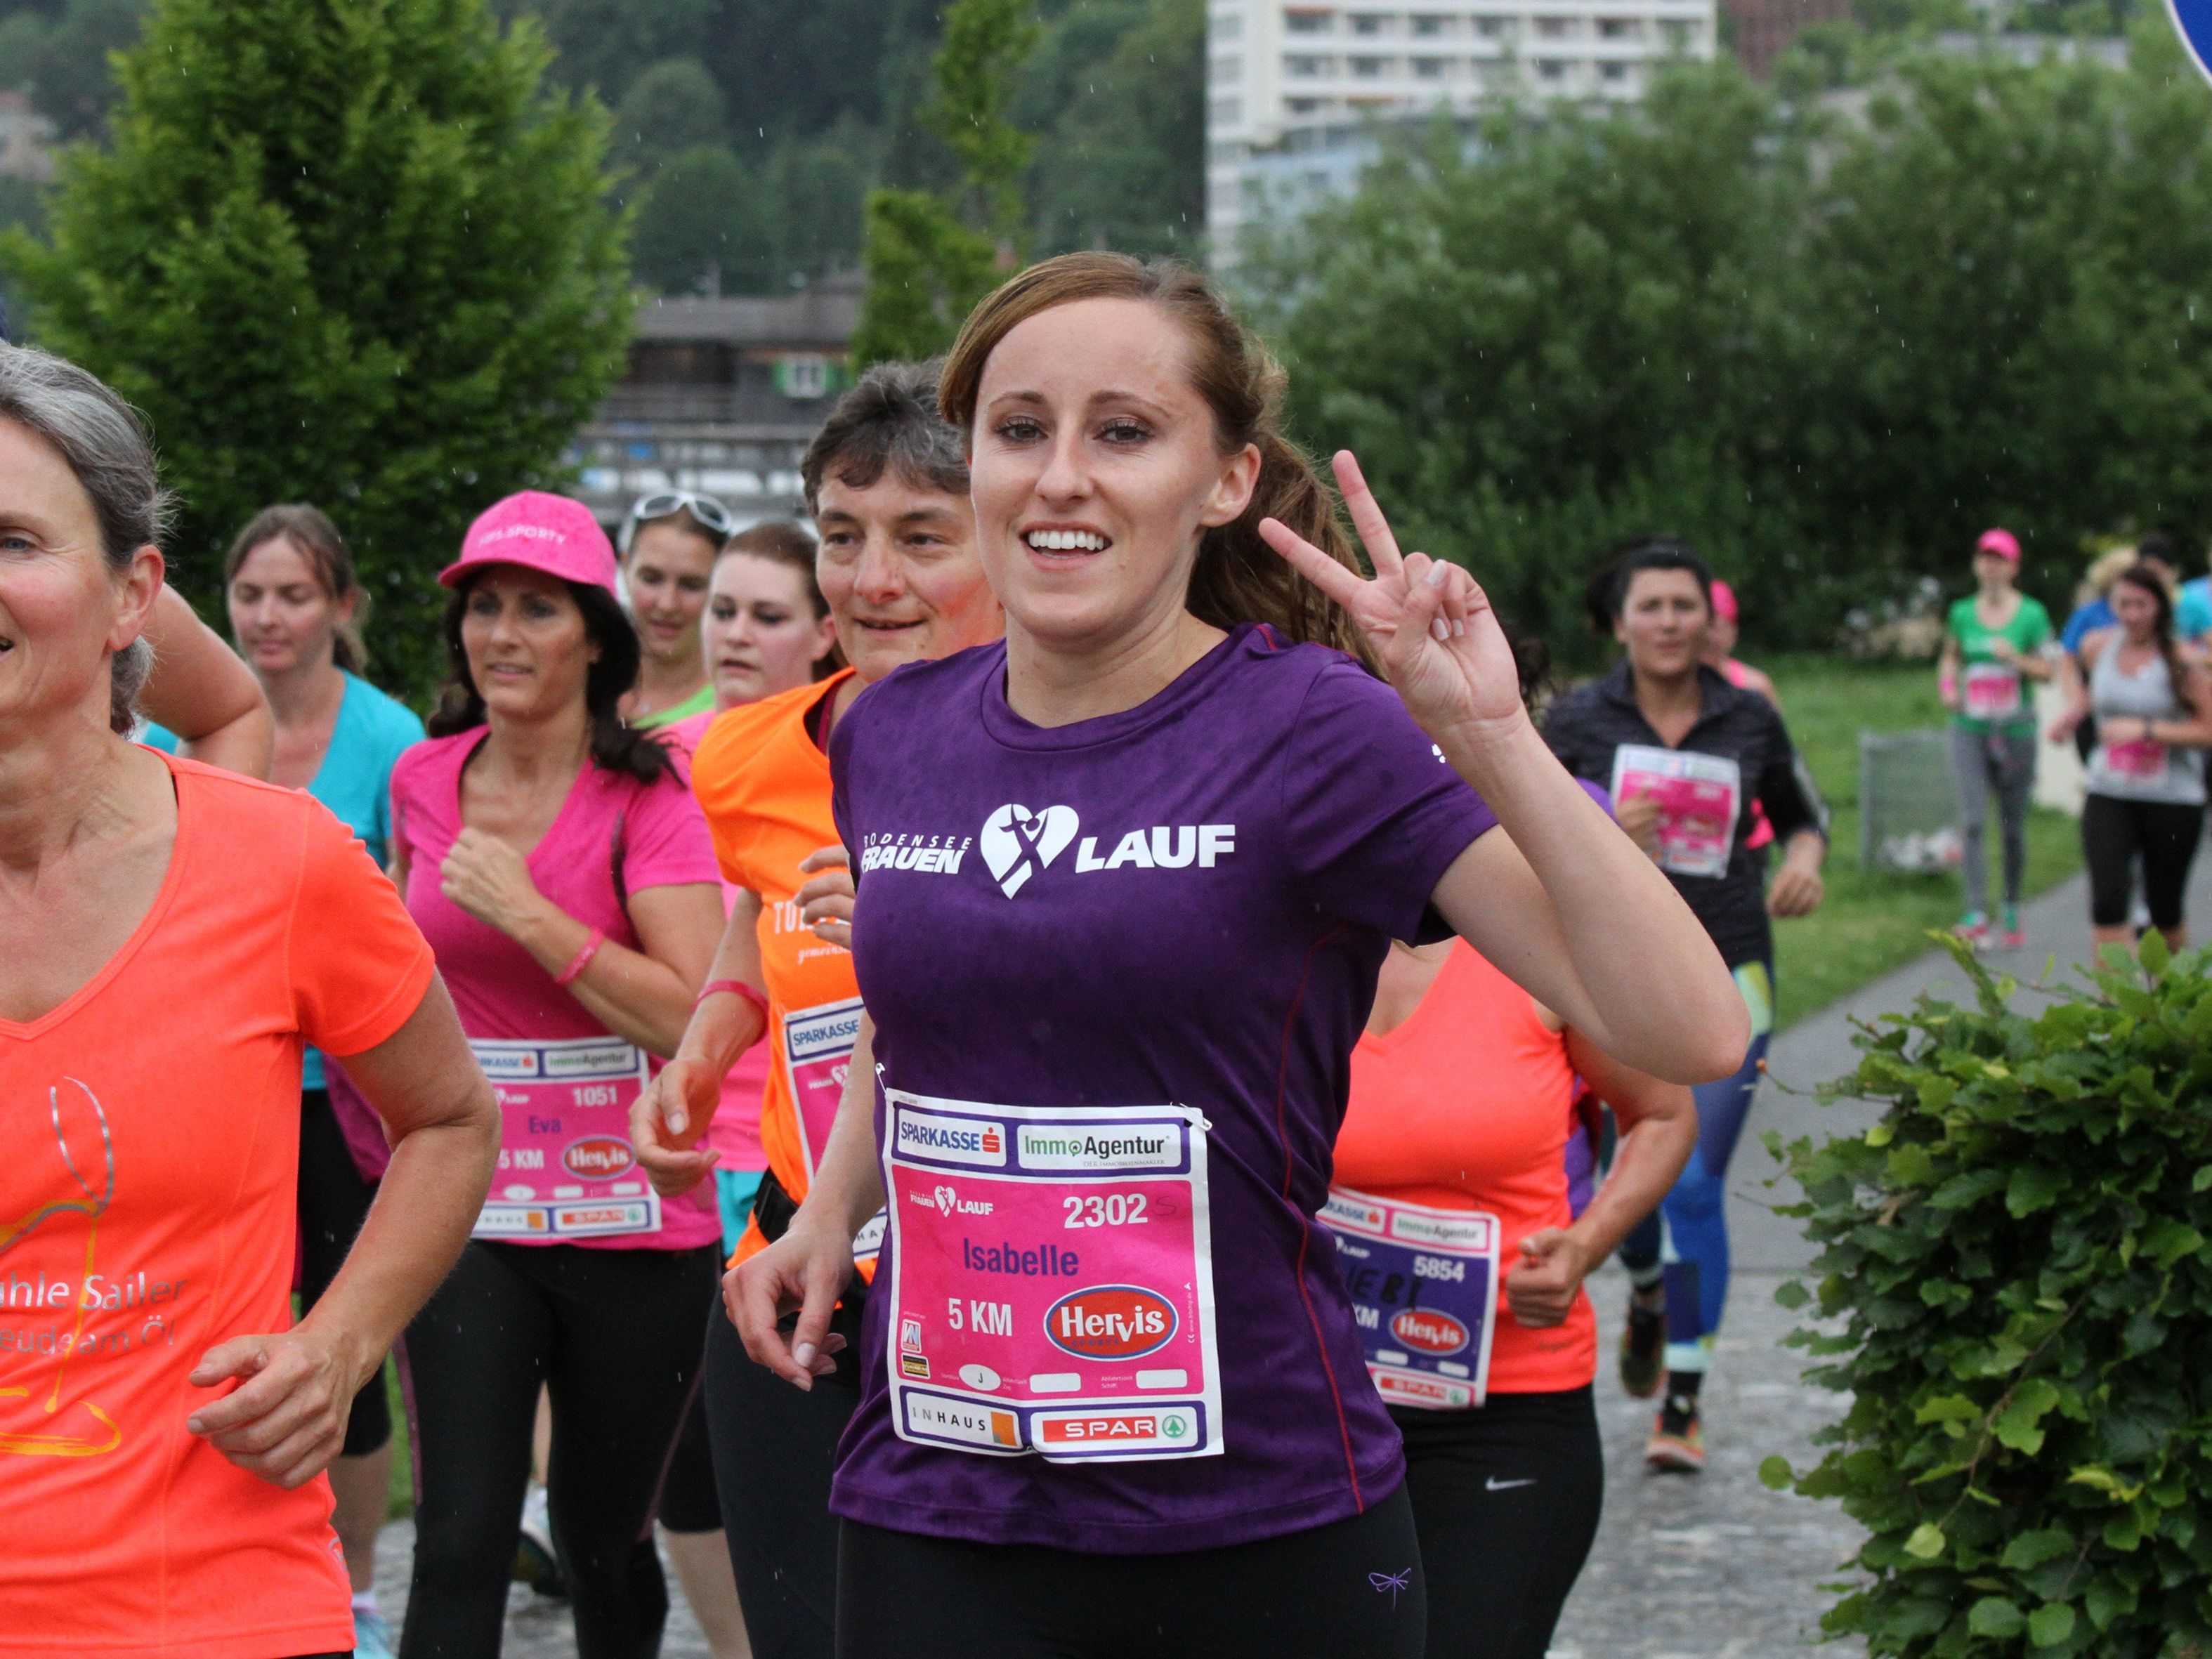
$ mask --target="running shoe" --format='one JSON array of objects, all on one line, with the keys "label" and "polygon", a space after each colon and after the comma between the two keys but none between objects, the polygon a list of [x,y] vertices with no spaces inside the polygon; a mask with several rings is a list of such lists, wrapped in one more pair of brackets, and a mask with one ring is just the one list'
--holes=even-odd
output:
[{"label": "running shoe", "polygon": [[378,1613],[356,1607],[353,1614],[355,1635],[353,1659],[397,1659],[388,1622]]},{"label": "running shoe", "polygon": [[1663,1381],[1666,1318],[1664,1303],[1648,1308],[1632,1289],[1626,1324],[1620,1346],[1620,1378],[1625,1392],[1635,1399],[1656,1396]]},{"label": "running shoe", "polygon": [[1985,948],[1990,941],[1991,931],[1986,915],[1981,911],[1970,911],[1965,915],[1952,930],[1954,934],[1978,950]]},{"label": "running shoe", "polygon": [[2000,941],[2002,947],[2008,949],[2022,948],[2027,943],[2025,933],[2021,927],[2016,906],[2007,905],[2002,911],[2003,923]]},{"label": "running shoe", "polygon": [[1706,1464],[1698,1404],[1696,1399],[1677,1395],[1668,1396],[1660,1410],[1645,1453],[1647,1466],[1655,1472],[1693,1474],[1701,1473]]},{"label": "running shoe", "polygon": [[564,1575],[551,1539],[545,1489],[532,1482],[526,1497],[511,1580],[526,1584],[542,1596],[561,1600],[568,1595]]}]

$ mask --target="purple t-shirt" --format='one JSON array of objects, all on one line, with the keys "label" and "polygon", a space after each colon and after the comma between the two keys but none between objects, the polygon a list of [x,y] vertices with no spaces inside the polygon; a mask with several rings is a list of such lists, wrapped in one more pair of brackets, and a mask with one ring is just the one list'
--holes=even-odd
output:
[{"label": "purple t-shirt", "polygon": [[[1496,821],[1382,684],[1343,655],[1244,625],[1140,708],[1050,730],[1025,722],[1005,702],[1002,644],[902,668],[862,695],[831,738],[836,812],[859,880],[854,955],[884,1085],[917,1096],[1014,1108],[1191,1108],[1205,1119],[1219,1455],[1085,1463],[963,1451],[902,1437],[894,1425],[890,1358],[917,1369],[939,1335],[924,1318],[902,1322],[898,1356],[886,1356],[895,1233],[867,1306],[861,1403],[841,1446],[831,1508],[855,1521],[922,1534],[1106,1553],[1170,1553],[1277,1536],[1352,1516],[1393,1492],[1404,1474],[1400,1438],[1371,1386],[1333,1247],[1313,1218],[1326,1195],[1357,1042],[1390,939],[1442,935],[1428,900],[1449,863]],[[1065,1265],[1112,1242],[1093,1230],[1054,1236],[1042,1250],[989,1256],[1002,1272],[1072,1271],[1071,1291],[1092,1270]],[[1113,1299],[1099,1290],[1083,1314],[1110,1332]],[[996,1219],[957,1247],[979,1262]]]},{"label": "purple t-shirt", "polygon": [[[606,1027],[514,939],[458,907],[441,890],[439,870],[461,830],[460,784],[463,768],[489,732],[477,728],[417,744],[405,751],[392,773],[392,843],[408,864],[407,908],[431,946],[469,1039],[570,1041],[608,1036]],[[703,814],[676,770],[650,786],[586,762],[550,828],[526,861],[538,892],[573,917],[629,950],[641,948],[623,896],[653,887],[716,883],[720,878]],[[515,1236],[507,1243],[563,1243],[610,1249],[690,1249],[720,1239],[720,1228],[712,1192],[704,1188],[664,1203],[658,1231],[596,1236]],[[506,1164],[518,1146],[518,1107],[501,1098],[507,1121],[495,1198],[516,1178]],[[626,1113],[606,1113],[596,1139],[611,1139],[617,1121],[626,1143]]]}]

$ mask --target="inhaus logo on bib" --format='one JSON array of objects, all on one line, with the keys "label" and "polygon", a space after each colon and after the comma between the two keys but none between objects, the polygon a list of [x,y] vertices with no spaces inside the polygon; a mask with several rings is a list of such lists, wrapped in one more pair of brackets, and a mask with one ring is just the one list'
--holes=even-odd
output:
[{"label": "inhaus logo on bib", "polygon": [[986,822],[978,841],[989,872],[1012,899],[1033,875],[1049,865],[1073,841],[1080,824],[1076,812],[1066,805],[1052,805],[1033,814],[1026,806],[1012,803],[997,809]]}]

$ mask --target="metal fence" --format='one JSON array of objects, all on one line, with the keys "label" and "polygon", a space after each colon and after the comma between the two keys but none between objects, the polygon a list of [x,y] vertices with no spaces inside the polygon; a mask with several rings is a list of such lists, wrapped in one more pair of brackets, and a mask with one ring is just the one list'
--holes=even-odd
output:
[{"label": "metal fence", "polygon": [[1958,794],[1949,761],[1948,732],[1938,729],[1903,732],[1861,732],[1859,747],[1860,865],[1863,869],[1920,872],[1956,870],[1960,861]]}]

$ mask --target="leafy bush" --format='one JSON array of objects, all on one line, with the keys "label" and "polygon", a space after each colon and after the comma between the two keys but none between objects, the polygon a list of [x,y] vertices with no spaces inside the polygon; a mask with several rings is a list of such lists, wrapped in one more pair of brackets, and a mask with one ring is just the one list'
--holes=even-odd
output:
[{"label": "leafy bush", "polygon": [[[1793,1280],[1779,1294],[1787,1306],[1814,1301],[1827,1328],[1801,1330],[1790,1341],[1826,1360],[1809,1377],[1853,1396],[1849,1413],[1822,1437],[1832,1450],[1794,1482],[1801,1494],[1836,1499],[1871,1533],[1824,1627],[1863,1635],[1875,1656],[2100,1656],[2100,1659],[2198,1659],[2212,1651],[2212,951],[2174,961],[2154,933],[2142,945],[2142,971],[2098,970],[2031,1016],[2007,1006],[2014,988],[1954,945],[1978,993],[1969,1007],[1931,1000],[1866,1028],[1859,1069],[1828,1092],[1887,1102],[1885,1116],[1863,1136],[1794,1144],[1788,1160],[1808,1199],[1792,1208],[1819,1246],[1817,1291]],[[1776,1457],[1760,1473],[1778,1488],[1794,1476]]]}]

